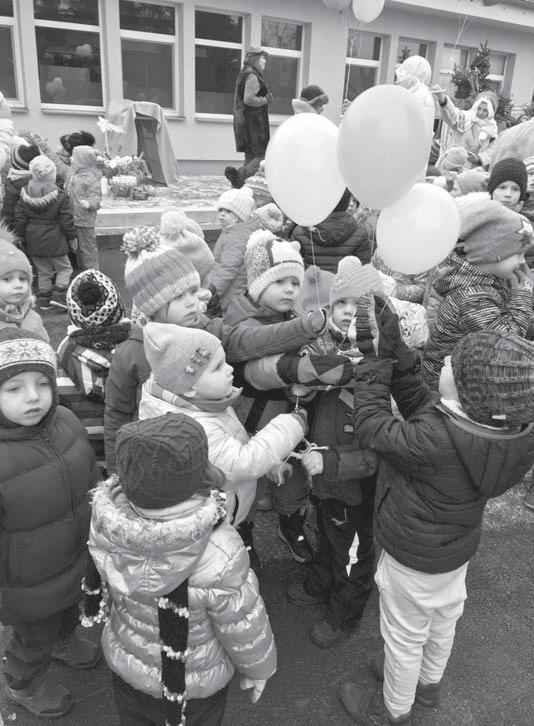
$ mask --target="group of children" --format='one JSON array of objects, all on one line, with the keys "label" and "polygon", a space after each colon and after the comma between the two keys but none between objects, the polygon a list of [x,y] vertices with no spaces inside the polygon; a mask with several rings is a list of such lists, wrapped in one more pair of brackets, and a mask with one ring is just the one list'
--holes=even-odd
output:
[{"label": "group of children", "polygon": [[[61,251],[51,209],[67,208],[66,195],[53,185],[47,157],[39,154],[28,163],[29,180],[15,205],[15,228],[42,281],[62,280],[70,324],[56,354],[31,302],[32,266],[4,228],[0,248],[0,487],[2,553],[0,621],[13,627],[4,655],[8,697],[39,717],[60,717],[70,709],[73,697],[48,674],[52,658],[77,669],[96,665],[101,651],[76,631],[81,586],[84,624],[103,623],[102,650],[110,669],[120,724],[216,726],[222,723],[228,684],[236,670],[255,703],[276,670],[276,647],[256,576],[262,568],[252,534],[257,510],[274,508],[278,535],[296,561],[307,564],[304,578],[290,584],[287,597],[296,607],[324,607],[323,616],[309,629],[311,642],[328,649],[349,639],[360,621],[375,579],[380,595],[380,626],[385,648],[370,664],[384,687],[366,690],[351,682],[342,686],[342,701],[353,719],[370,726],[411,725],[413,704],[435,706],[464,601],[466,568],[478,545],[485,503],[520,481],[534,463],[534,348],[529,338],[534,305],[533,284],[524,259],[534,242],[532,228],[516,206],[525,201],[532,178],[518,159],[496,163],[485,191],[456,196],[462,222],[459,242],[452,254],[425,279],[393,279],[370,262],[372,249],[350,211],[348,192],[318,230],[291,230],[301,243],[286,239],[283,215],[271,202],[256,209],[251,187],[224,191],[218,203],[222,231],[212,254],[198,226],[177,209],[163,213],[160,228],[135,228],[124,235],[125,283],[134,305],[128,318],[116,285],[93,264],[70,281],[57,255],[34,255],[50,237]],[[88,213],[95,201],[75,183],[76,158],[89,159],[88,144],[73,149],[67,188]],[[413,319],[422,301],[434,310],[427,341],[415,342]],[[304,306],[305,264],[321,265],[321,242],[329,270],[312,267],[312,303]],[[81,236],[75,229],[83,214],[62,232],[65,243]],[[315,550],[306,523],[313,506],[317,529]],[[421,288],[419,302],[398,300]],[[374,536],[383,548],[376,569]]]}]

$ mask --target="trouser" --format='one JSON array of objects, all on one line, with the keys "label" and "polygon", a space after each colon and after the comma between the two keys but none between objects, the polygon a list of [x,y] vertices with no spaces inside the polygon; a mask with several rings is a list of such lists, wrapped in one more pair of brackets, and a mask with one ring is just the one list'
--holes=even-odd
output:
[{"label": "trouser", "polygon": [[[121,726],[164,726],[165,722],[164,703],[162,698],[157,698],[136,690],[113,672],[113,692]],[[223,719],[227,696],[227,686],[207,698],[187,700],[185,712],[187,726],[220,726]]]},{"label": "trouser", "polygon": [[245,152],[245,157],[243,165],[237,170],[240,182],[242,183],[249,177],[253,176],[259,168],[261,162],[265,157],[265,152],[261,153],[261,154],[251,149],[247,149]]},{"label": "trouser", "polygon": [[74,632],[79,621],[79,610],[77,604],[46,618],[42,620],[14,625],[6,645],[4,661],[5,665],[5,676],[7,684],[15,690],[27,688],[31,683],[45,673],[50,665],[55,644],[67,638]]},{"label": "trouser", "polygon": [[350,628],[355,626],[361,618],[372,589],[374,569],[373,509],[374,501],[373,497],[368,497],[360,504],[351,506],[334,499],[317,499],[317,519],[319,535],[318,549],[309,567],[310,571],[305,583],[305,589],[311,594],[325,594],[328,598],[325,619],[334,628]]},{"label": "trouser", "polygon": [[45,294],[51,293],[54,285],[58,288],[66,290],[69,286],[72,272],[72,267],[68,255],[64,255],[55,257],[41,257],[35,256],[32,258],[37,270],[38,286],[38,293]]},{"label": "trouser", "polygon": [[426,685],[440,682],[451,652],[455,634],[456,623],[463,613],[464,603],[467,596],[465,582],[468,563],[451,572],[436,574],[423,573],[404,566],[383,550],[380,557],[375,577],[380,595],[380,628],[384,643],[385,658],[384,673],[384,700],[389,711],[395,717],[408,713],[415,699],[415,693],[418,682]]},{"label": "trouser", "polygon": [[298,511],[304,511],[307,501],[310,488],[305,472],[299,461],[291,460],[292,472],[284,481],[280,486],[275,483],[271,483],[271,494],[274,511],[278,514],[290,515]]},{"label": "trouser", "polygon": [[84,227],[76,226],[78,245],[78,263],[80,270],[94,269],[99,270],[98,252],[95,229],[94,227]]}]

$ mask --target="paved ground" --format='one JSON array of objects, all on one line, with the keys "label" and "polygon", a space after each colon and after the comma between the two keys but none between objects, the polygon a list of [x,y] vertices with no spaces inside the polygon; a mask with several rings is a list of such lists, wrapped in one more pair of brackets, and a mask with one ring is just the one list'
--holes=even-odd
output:
[{"label": "paved ground", "polygon": [[115,198],[111,193],[102,198],[102,209],[113,209],[119,207],[134,207],[167,206],[172,205],[196,207],[212,207],[218,198],[230,185],[224,176],[188,176],[180,178],[178,182],[170,186],[147,186],[151,196],[146,200],[133,201],[120,197]]}]

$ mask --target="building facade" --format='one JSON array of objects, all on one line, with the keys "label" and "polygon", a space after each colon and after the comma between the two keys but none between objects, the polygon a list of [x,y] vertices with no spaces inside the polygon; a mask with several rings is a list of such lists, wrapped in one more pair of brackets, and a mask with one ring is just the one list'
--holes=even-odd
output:
[{"label": "building facade", "polygon": [[225,164],[240,158],[233,147],[232,110],[234,84],[248,45],[260,45],[269,51],[267,78],[275,99],[269,110],[273,127],[291,115],[291,101],[308,82],[323,86],[331,99],[324,113],[337,121],[344,96],[351,99],[373,84],[393,81],[395,64],[409,55],[424,55],[433,67],[433,81],[448,87],[454,63],[466,67],[483,41],[491,48],[491,85],[495,91],[513,96],[516,106],[531,102],[534,89],[534,0],[508,0],[485,7],[484,0],[388,0],[378,20],[366,25],[357,22],[350,9],[337,13],[319,0],[144,0],[0,0],[0,87],[12,107],[16,128],[35,130],[55,142],[60,134],[81,128],[97,133],[96,122],[112,98],[155,101],[166,110],[171,138],[182,173],[219,173]]}]

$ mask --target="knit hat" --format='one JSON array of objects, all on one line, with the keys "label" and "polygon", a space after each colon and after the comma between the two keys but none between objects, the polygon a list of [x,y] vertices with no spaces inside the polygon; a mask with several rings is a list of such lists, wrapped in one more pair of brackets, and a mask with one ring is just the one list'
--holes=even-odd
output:
[{"label": "knit hat", "polygon": [[265,177],[265,162],[264,160],[260,162],[260,167],[253,176],[247,178],[244,183],[244,187],[249,188],[252,190],[253,197],[257,208],[270,203],[273,202],[273,198],[269,190],[266,178]]},{"label": "knit hat", "polygon": [[70,318],[73,324],[83,329],[92,329],[103,326],[108,326],[118,323],[125,315],[124,307],[118,291],[112,280],[101,272],[93,268],[79,273],[72,281],[67,291],[66,300]]},{"label": "knit hat", "polygon": [[529,170],[534,170],[534,155],[526,158],[523,161],[528,173]]},{"label": "knit hat", "polygon": [[302,258],[299,252],[299,245],[295,242],[288,242],[274,236],[271,232],[264,230],[257,230],[251,234],[247,243],[244,257],[247,276],[248,290],[250,296],[256,303],[265,289],[272,283],[287,277],[294,276],[302,286],[304,267]]},{"label": "knit hat", "polygon": [[93,134],[86,131],[81,130],[60,136],[60,142],[64,149],[71,155],[73,148],[80,145],[93,146],[95,145],[95,138]]},{"label": "knit hat", "polygon": [[322,88],[316,85],[311,84],[302,89],[300,97],[305,100],[314,108],[319,105],[325,106],[329,102],[329,98]]},{"label": "knit hat", "polygon": [[451,364],[460,403],[465,413],[476,422],[487,425],[496,425],[500,422],[508,426],[517,426],[534,422],[534,344],[516,335],[490,330],[484,330],[466,335],[456,344],[452,353]]},{"label": "knit hat", "polygon": [[203,287],[208,287],[210,274],[214,265],[214,257],[204,238],[192,230],[190,223],[194,221],[189,219],[182,211],[173,209],[165,212],[161,215],[160,234],[160,239],[163,245],[173,246],[182,253],[198,272]]},{"label": "knit hat", "polygon": [[217,209],[225,209],[234,213],[240,220],[245,221],[251,216],[255,205],[252,190],[248,187],[244,186],[239,189],[230,189],[225,191],[219,198],[217,204]]},{"label": "knit hat", "polygon": [[151,369],[155,382],[164,389],[178,395],[190,391],[200,377],[214,355],[222,345],[220,340],[206,331],[194,328],[186,328],[171,324],[149,323],[143,329],[144,345],[145,353]]},{"label": "knit hat", "polygon": [[499,203],[487,198],[485,194],[474,193],[458,198],[456,202],[460,212],[461,221],[460,240],[459,244],[462,248],[468,262],[475,264],[481,264],[501,261],[515,254],[523,252],[531,246],[534,240],[532,227],[524,217]]},{"label": "knit hat", "polygon": [[382,291],[383,288],[378,271],[373,265],[367,264],[363,266],[359,258],[352,256],[348,256],[341,259],[338,264],[337,272],[332,283],[330,294],[330,307],[332,308],[338,300],[349,297],[359,298],[370,293]]},{"label": "knit hat", "polygon": [[16,271],[21,271],[26,273],[31,287],[33,275],[31,265],[27,257],[19,248],[15,246],[16,239],[14,234],[5,226],[3,222],[0,222],[0,276],[6,275],[11,272]]},{"label": "knit hat", "polygon": [[275,203],[271,202],[255,210],[253,214],[260,220],[261,225],[264,230],[267,230],[275,234],[281,232],[284,222],[284,217],[282,212]]},{"label": "knit hat", "polygon": [[298,300],[294,308],[296,313],[300,315],[322,308],[326,308],[329,304],[330,289],[334,278],[334,273],[324,270],[317,266],[312,265],[306,268]]},{"label": "knit hat", "polygon": [[448,149],[443,155],[441,159],[437,164],[437,167],[442,171],[462,171],[467,161],[468,155],[467,150],[463,147],[456,146]]},{"label": "knit hat", "polygon": [[473,169],[461,173],[456,177],[455,182],[460,192],[464,195],[475,192],[483,192],[487,191],[488,177],[487,173],[477,169]]},{"label": "knit hat", "polygon": [[524,162],[519,159],[509,157],[500,160],[492,167],[488,183],[488,192],[492,195],[496,188],[502,183],[512,181],[518,185],[520,190],[520,200],[524,201],[527,197],[528,175],[527,169]]},{"label": "knit hat", "polygon": [[23,170],[29,170],[29,165],[32,159],[40,155],[40,150],[35,144],[29,145],[22,144],[13,149],[11,156],[11,164],[14,169]]},{"label": "knit hat", "polygon": [[31,160],[29,164],[29,170],[31,173],[34,180],[38,182],[45,182],[54,183],[56,179],[56,167],[53,161],[44,155],[38,155]]},{"label": "knit hat", "polygon": [[132,296],[135,307],[149,318],[156,312],[191,287],[200,284],[200,276],[193,266],[178,249],[161,246],[159,242],[159,236],[155,228],[139,227],[131,230],[124,235],[121,250],[127,254],[124,276],[127,288]]}]

